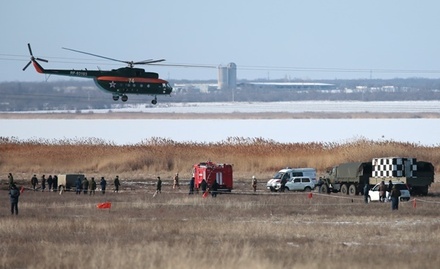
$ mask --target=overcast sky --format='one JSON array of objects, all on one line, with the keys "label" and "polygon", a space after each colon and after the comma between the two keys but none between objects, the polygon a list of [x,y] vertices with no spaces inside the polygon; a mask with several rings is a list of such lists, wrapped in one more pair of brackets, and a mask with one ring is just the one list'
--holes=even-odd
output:
[{"label": "overcast sky", "polygon": [[[139,60],[165,58],[167,63],[223,65],[233,62],[237,64],[238,79],[280,78],[301,79],[319,79],[421,77],[440,78],[439,20],[440,0],[415,1],[411,0],[327,0],[280,0],[264,1],[224,0],[218,1],[196,0],[123,1],[101,0],[87,1],[31,0],[13,1],[2,1],[0,21],[0,81],[44,81],[46,76],[36,73],[32,66],[23,73],[22,69],[29,60],[27,43],[31,43],[34,56],[47,59],[50,63],[41,63],[47,69],[98,68],[105,69],[118,68],[124,65],[61,49],[67,47],[122,60]],[[145,70],[158,71],[163,79],[216,79],[217,69],[145,66]],[[51,76],[50,80],[71,78]]]}]

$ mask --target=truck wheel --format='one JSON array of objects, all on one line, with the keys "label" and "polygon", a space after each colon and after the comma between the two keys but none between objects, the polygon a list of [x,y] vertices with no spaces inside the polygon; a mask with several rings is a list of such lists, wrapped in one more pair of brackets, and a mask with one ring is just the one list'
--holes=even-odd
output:
[{"label": "truck wheel", "polygon": [[349,195],[357,195],[358,193],[357,194],[357,189],[355,185],[353,183],[351,186],[350,184],[348,191],[349,191]]},{"label": "truck wheel", "polygon": [[342,194],[348,195],[348,188],[346,184],[344,184],[341,186],[341,190],[340,190]]},{"label": "truck wheel", "polygon": [[325,184],[324,184],[320,186],[319,191],[321,193],[328,193],[328,186]]}]

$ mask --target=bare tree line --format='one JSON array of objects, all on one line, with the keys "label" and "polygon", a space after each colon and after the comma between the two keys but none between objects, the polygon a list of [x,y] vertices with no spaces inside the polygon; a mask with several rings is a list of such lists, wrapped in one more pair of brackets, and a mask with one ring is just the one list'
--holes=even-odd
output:
[{"label": "bare tree line", "polygon": [[[253,87],[245,81],[239,82],[237,89],[230,91],[212,91],[208,93],[177,91],[173,92],[172,96],[158,96],[159,102],[223,102],[234,101],[239,102],[243,101],[248,102],[271,101],[342,100],[371,101],[393,101],[440,100],[440,79],[411,78],[407,79],[373,80],[369,79],[347,80],[319,80],[313,82],[327,83],[332,84],[331,90],[313,89],[282,89],[271,87]],[[65,81],[33,82],[0,82],[0,93],[2,97],[0,103],[0,111],[64,110],[103,109],[111,109],[123,105],[123,102],[114,102],[109,94],[98,89],[92,81],[63,80]],[[144,95],[131,95],[127,104],[149,104],[150,98]],[[176,83],[204,83],[199,81],[170,81],[172,85]],[[267,81],[268,82],[285,82],[281,80]],[[214,80],[208,83],[216,83]],[[388,87],[385,91],[382,87]],[[389,90],[390,85],[393,90]]]}]

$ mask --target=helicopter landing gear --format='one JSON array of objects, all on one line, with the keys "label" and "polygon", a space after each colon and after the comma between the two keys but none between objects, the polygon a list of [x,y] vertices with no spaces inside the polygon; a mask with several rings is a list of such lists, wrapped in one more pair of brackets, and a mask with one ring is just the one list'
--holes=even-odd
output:
[{"label": "helicopter landing gear", "polygon": [[157,98],[155,95],[155,98],[150,102],[154,105],[158,104],[157,103]]},{"label": "helicopter landing gear", "polygon": [[117,95],[113,95],[113,97],[112,97],[114,101],[118,101],[119,100],[119,96]]},{"label": "helicopter landing gear", "polygon": [[124,103],[125,102],[128,100],[128,96],[124,94],[125,95],[122,95],[121,99]]}]

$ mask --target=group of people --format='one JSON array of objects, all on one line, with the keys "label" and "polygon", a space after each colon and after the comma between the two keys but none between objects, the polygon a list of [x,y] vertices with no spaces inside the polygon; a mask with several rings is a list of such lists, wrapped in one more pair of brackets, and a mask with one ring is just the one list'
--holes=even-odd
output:
[{"label": "group of people", "polygon": [[[86,176],[81,181],[81,177],[78,177],[75,183],[75,186],[76,194],[81,194],[81,193],[85,194],[94,195],[97,187],[97,183],[94,178],[93,176],[90,181],[90,183]],[[105,194],[107,186],[107,182],[104,177],[101,177],[99,184],[101,189],[101,194]],[[119,189],[121,185],[119,178],[119,176],[116,176],[114,180],[114,192],[119,192]]]},{"label": "group of people", "polygon": [[[387,201],[391,201],[391,206],[392,210],[398,210],[399,200],[400,195],[401,197],[401,193],[399,189],[394,185],[393,184],[391,180],[390,180],[387,186],[384,181],[381,182],[378,189],[379,191],[379,200],[382,204],[383,203]],[[368,203],[368,193],[370,189],[369,184],[365,184],[364,187],[364,195],[365,203]],[[387,198],[387,194],[388,192],[388,196]]]},{"label": "group of people", "polygon": [[46,180],[46,176],[43,174],[41,178],[41,182],[40,182],[39,181],[35,173],[31,179],[31,184],[34,191],[38,190],[37,189],[37,184],[41,183],[41,190],[43,193],[46,189],[46,183],[48,187],[48,191],[56,191],[57,189],[58,183],[58,179],[57,175],[52,176],[50,174]]},{"label": "group of people", "polygon": [[[207,194],[209,192],[211,193],[212,197],[217,197],[219,185],[216,180],[209,186],[206,180],[204,178],[198,186],[200,188],[196,188],[195,179],[196,178],[192,177],[189,182],[189,195],[193,195],[196,191],[198,193],[199,189],[201,190],[203,194]],[[158,175],[156,183],[156,190],[153,196],[155,196],[159,193],[161,193],[162,187],[162,181],[160,177]],[[177,172],[176,174],[173,183],[173,189],[177,189],[176,188],[180,189],[179,180],[179,176]]]},{"label": "group of people", "polygon": [[[13,177],[12,173],[8,173],[8,182],[9,194],[11,206],[11,214],[15,214],[18,215],[18,207],[19,197],[21,192],[16,185]],[[82,192],[85,194],[89,193],[90,195],[94,195],[97,187],[97,184],[93,176],[89,182],[85,176],[81,181],[81,177],[78,177],[75,183],[76,194],[81,194]],[[57,191],[58,177],[55,175],[49,175],[47,179],[46,179],[45,175],[42,175],[41,180],[41,191],[45,191],[47,182],[49,192],[50,191]],[[36,175],[34,174],[31,179],[32,190],[37,191],[37,185],[40,183]],[[104,177],[101,177],[100,185],[102,194],[105,194],[106,187],[107,183]],[[114,181],[115,192],[119,192],[119,189],[121,185],[119,178],[117,175]]]}]

